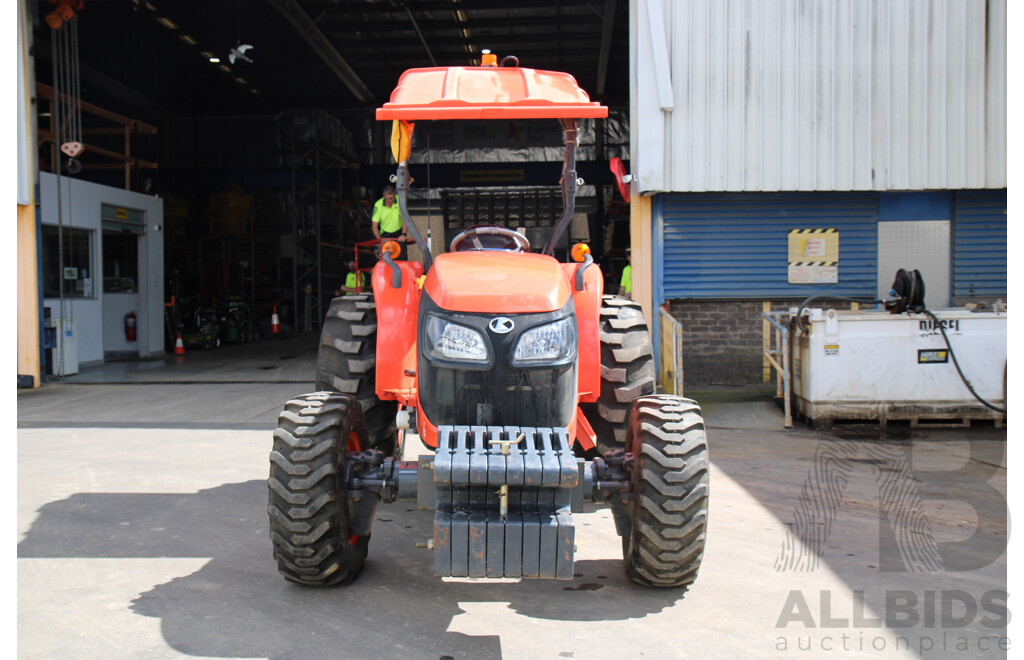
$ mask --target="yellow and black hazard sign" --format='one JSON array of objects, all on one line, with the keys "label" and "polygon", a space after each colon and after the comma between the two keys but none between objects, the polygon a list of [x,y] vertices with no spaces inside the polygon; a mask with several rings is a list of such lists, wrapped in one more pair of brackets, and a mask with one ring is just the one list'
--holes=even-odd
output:
[{"label": "yellow and black hazard sign", "polygon": [[789,283],[809,284],[838,283],[839,237],[838,229],[830,228],[815,228],[813,229],[791,229],[788,236],[788,249]]}]

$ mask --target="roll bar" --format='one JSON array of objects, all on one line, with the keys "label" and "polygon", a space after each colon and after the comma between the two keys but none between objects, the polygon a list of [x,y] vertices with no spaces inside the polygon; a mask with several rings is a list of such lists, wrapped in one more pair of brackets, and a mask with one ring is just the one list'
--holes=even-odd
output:
[{"label": "roll bar", "polygon": [[[550,256],[569,227],[575,207],[575,194],[582,181],[577,178],[575,153],[578,136],[577,119],[607,117],[608,107],[592,101],[570,74],[509,66],[491,65],[467,67],[438,67],[409,69],[401,75],[389,101],[376,110],[376,119],[405,123],[411,132],[411,122],[418,120],[457,119],[553,118],[559,120],[565,132],[566,147],[561,180],[563,211],[542,251]],[[407,162],[401,159],[397,172],[391,179],[396,186],[403,221],[424,255],[424,273],[430,268],[433,261],[425,241],[408,214],[407,207],[409,176]],[[515,60],[510,57],[501,61]]]},{"label": "roll bar", "polygon": [[[561,119],[561,123],[565,132],[565,153],[561,180],[563,211],[542,251],[546,255],[552,255],[555,248],[569,227],[575,209],[575,196],[582,180],[577,178],[575,163],[575,150],[577,142],[577,121],[573,119]],[[423,263],[425,274],[432,265],[432,257],[429,247],[408,213],[409,172],[407,163],[404,161],[398,165],[396,174],[391,176],[391,180],[396,186],[401,216],[405,225],[424,256]]]},{"label": "roll bar", "polygon": [[429,247],[408,213],[409,172],[407,163],[404,161],[399,164],[396,174],[391,177],[391,181],[395,184],[398,197],[400,214],[402,218],[404,225],[412,235],[415,242],[423,254],[423,260],[424,274],[432,267],[432,257]]},{"label": "roll bar", "polygon": [[541,252],[546,255],[552,255],[555,247],[569,227],[574,210],[577,187],[582,180],[578,180],[575,165],[575,152],[577,141],[577,119],[560,119],[561,123],[565,132],[565,153],[561,181],[563,204],[563,214],[557,222],[548,241]]}]

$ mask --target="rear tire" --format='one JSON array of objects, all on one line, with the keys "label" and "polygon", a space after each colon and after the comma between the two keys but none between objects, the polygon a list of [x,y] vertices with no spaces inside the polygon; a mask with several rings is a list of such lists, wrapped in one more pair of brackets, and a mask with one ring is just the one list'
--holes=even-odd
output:
[{"label": "rear tire", "polygon": [[670,395],[645,396],[636,402],[629,419],[628,443],[633,454],[633,499],[630,512],[631,535],[623,538],[623,550],[627,577],[635,583],[653,587],[686,587],[696,579],[704,549],[708,510],[709,484],[707,444],[703,419],[698,404],[692,400]]},{"label": "rear tire", "polygon": [[359,405],[350,397],[328,392],[319,392],[301,396],[288,402],[280,415],[270,459],[269,506],[270,534],[279,571],[286,579],[307,586],[329,586],[351,582],[362,570],[367,552],[369,536],[354,537],[349,532],[349,524],[353,517],[353,503],[346,499],[342,481],[347,452],[360,449],[368,439],[366,426]]},{"label": "rear tire", "polygon": [[620,296],[604,295],[600,312],[601,370],[601,391],[598,401],[591,403],[581,403],[580,406],[595,432],[597,449],[602,456],[613,450],[625,450],[629,414],[635,400],[642,396],[655,393],[655,370],[651,340],[641,306],[632,300]]},{"label": "rear tire", "polygon": [[369,432],[369,447],[375,448],[392,457],[397,448],[397,429],[396,425],[397,401],[383,401],[377,397],[375,389],[377,322],[375,303],[371,294],[355,294],[333,298],[324,322],[318,356],[316,386],[318,390],[340,392],[355,397],[361,405]]}]

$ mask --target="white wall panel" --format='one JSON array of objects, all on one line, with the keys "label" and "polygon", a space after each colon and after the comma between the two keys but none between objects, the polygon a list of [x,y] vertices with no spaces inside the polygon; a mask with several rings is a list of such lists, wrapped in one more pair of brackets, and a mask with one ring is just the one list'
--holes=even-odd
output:
[{"label": "white wall panel", "polygon": [[844,162],[841,166],[850,168],[840,180],[852,180],[851,190],[873,189],[873,170],[871,166],[872,143],[871,138],[872,77],[870,73],[871,69],[872,37],[872,3],[855,0],[851,0],[850,26],[852,49],[848,63],[852,100],[849,135],[842,138],[850,140],[853,157],[848,165]]},{"label": "white wall panel", "polygon": [[927,155],[927,127],[925,121],[912,121],[912,119],[928,117],[928,89],[927,85],[928,63],[928,8],[931,0],[911,0],[906,7],[906,23],[910,26],[907,45],[906,87],[907,91],[907,108],[904,118],[907,136],[907,153],[919,155],[915,161],[908,161],[905,184],[908,189],[921,189],[927,186],[928,163],[925,159]]},{"label": "white wall panel", "polygon": [[[750,161],[758,163],[759,171],[756,175],[748,177],[746,185],[767,191],[776,191],[781,189],[780,164],[782,144],[780,130],[767,130],[767,126],[778,128],[783,116],[781,110],[781,82],[779,62],[781,53],[778,42],[771,42],[759,34],[754,51],[759,61],[771,60],[774,64],[765,68],[763,77],[758,80],[752,80],[752,85],[757,88],[760,107],[753,107],[758,121],[753,125],[754,133],[757,137],[759,150],[751,155]],[[782,24],[780,16],[780,0],[766,0],[756,5],[760,8],[762,22],[765,27],[765,33],[778,33]]]},{"label": "white wall panel", "polygon": [[989,0],[987,41],[990,54],[1004,54],[1000,57],[990,55],[986,60],[986,91],[985,116],[986,135],[985,161],[986,181],[997,180],[1007,181],[1006,167],[1007,151],[1006,109],[1007,105],[1006,88],[1007,67],[1006,62],[1007,43],[1006,38],[1007,13],[1005,0]]},{"label": "white wall panel", "polygon": [[[914,190],[1006,187],[1006,0],[664,0],[631,0],[633,170],[641,192],[824,190]],[[660,27],[648,21],[649,8],[662,16],[674,103],[669,111],[659,107],[651,34]]]}]

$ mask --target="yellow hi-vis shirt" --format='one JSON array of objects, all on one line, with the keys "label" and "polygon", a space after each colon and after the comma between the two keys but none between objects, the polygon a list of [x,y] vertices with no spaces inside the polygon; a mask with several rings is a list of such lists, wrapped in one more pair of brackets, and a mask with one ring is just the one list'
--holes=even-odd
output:
[{"label": "yellow hi-vis shirt", "polygon": [[[350,288],[365,287],[365,273],[361,272],[349,272],[346,277],[345,287]],[[347,296],[351,292],[345,292]]]},{"label": "yellow hi-vis shirt", "polygon": [[624,290],[625,294],[630,295],[632,290],[631,281],[631,265],[626,265],[623,270],[620,285]]},{"label": "yellow hi-vis shirt", "polygon": [[371,221],[379,224],[380,231],[390,233],[399,231],[403,228],[403,223],[400,211],[398,198],[397,197],[390,208],[385,205],[383,197],[375,203]]}]

